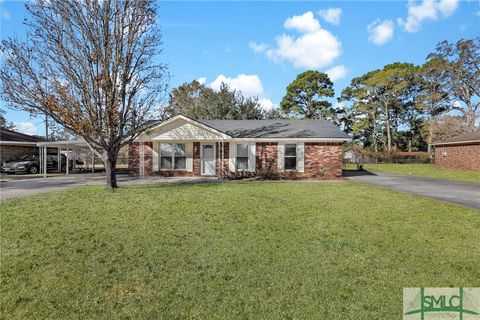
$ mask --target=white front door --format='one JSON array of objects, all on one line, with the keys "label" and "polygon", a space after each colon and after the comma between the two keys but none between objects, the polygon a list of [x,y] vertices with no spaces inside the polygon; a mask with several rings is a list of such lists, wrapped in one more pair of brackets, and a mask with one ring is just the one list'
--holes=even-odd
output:
[{"label": "white front door", "polygon": [[215,175],[215,144],[202,144],[201,153],[201,171],[202,175]]}]

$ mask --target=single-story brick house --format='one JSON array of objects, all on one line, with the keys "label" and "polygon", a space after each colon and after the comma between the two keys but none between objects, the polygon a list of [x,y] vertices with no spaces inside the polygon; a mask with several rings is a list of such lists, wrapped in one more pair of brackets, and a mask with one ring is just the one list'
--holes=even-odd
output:
[{"label": "single-story brick house", "polygon": [[442,141],[438,141],[433,144],[435,147],[435,165],[442,168],[468,170],[480,170],[480,129],[479,131],[471,132],[452,137]]},{"label": "single-story brick house", "polygon": [[325,120],[194,120],[184,116],[178,115],[154,127],[138,137],[129,148],[129,175],[144,176],[156,175],[171,176],[217,176],[223,178],[265,176],[273,176],[283,178],[307,178],[330,179],[341,177],[343,156],[342,145],[352,139],[336,126]]},{"label": "single-story brick house", "polygon": [[28,154],[38,154],[39,151],[37,146],[37,142],[42,142],[47,141],[40,137],[25,134],[11,130],[0,128],[0,162],[12,160],[17,159],[22,156]]}]

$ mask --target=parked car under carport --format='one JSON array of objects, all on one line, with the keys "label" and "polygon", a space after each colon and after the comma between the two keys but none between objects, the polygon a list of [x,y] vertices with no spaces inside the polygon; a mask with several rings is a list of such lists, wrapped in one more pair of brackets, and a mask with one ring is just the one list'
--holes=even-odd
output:
[{"label": "parked car under carport", "polygon": [[[10,173],[14,174],[21,173],[28,173],[35,174],[40,172],[40,160],[38,154],[27,154],[17,159],[3,162],[1,166],[1,173]],[[60,156],[61,158],[60,167],[58,159],[59,155],[55,154],[47,154],[47,171],[55,171],[66,172],[66,156],[62,154]],[[69,159],[69,169],[73,167],[73,161]]]}]

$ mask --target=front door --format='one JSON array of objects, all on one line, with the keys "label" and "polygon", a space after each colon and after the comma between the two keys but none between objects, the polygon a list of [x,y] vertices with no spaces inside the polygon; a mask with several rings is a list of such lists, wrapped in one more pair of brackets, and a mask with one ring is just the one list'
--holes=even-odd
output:
[{"label": "front door", "polygon": [[201,165],[201,171],[202,175],[208,175],[212,176],[215,175],[215,144],[202,144]]}]

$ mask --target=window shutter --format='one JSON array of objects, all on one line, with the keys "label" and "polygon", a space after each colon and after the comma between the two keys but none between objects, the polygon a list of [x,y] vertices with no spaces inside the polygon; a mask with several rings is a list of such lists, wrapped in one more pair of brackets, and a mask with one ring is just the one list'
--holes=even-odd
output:
[{"label": "window shutter", "polygon": [[152,169],[154,172],[159,171],[159,150],[160,146],[159,142],[153,142],[152,147],[152,164],[153,168]]},{"label": "window shutter", "polygon": [[256,164],[256,143],[251,143],[249,144],[248,163],[248,171],[251,172],[255,172]]},{"label": "window shutter", "polygon": [[300,143],[298,143],[296,149],[296,154],[297,158],[296,169],[298,172],[304,172],[304,143],[302,142]]},{"label": "window shutter", "polygon": [[236,164],[236,144],[232,142],[230,142],[229,145],[229,168],[230,172],[235,172]]},{"label": "window shutter", "polygon": [[285,148],[285,144],[283,143],[278,143],[278,157],[277,162],[278,160],[278,172],[283,172],[284,170],[284,160]]},{"label": "window shutter", "polygon": [[192,172],[193,170],[193,142],[187,142],[185,148],[186,146],[186,169],[188,172]]}]

